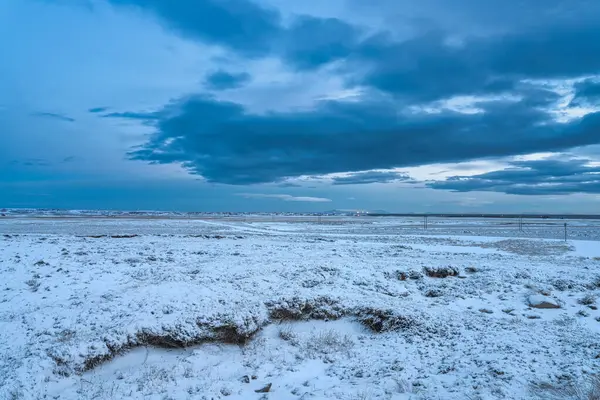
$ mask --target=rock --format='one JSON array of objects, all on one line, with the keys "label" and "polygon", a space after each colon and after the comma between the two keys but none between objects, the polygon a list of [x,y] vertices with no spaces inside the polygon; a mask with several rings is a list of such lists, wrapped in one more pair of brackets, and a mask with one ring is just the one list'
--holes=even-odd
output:
[{"label": "rock", "polygon": [[244,376],[239,380],[243,383],[250,383],[250,377],[247,375]]},{"label": "rock", "polygon": [[257,393],[266,393],[270,392],[272,385],[272,383],[269,383],[269,384],[262,388],[254,391]]},{"label": "rock", "polygon": [[494,311],[487,309],[483,308],[478,310],[482,313],[492,314],[493,312]]},{"label": "rock", "polygon": [[540,295],[531,295],[528,299],[529,306],[533,308],[544,309],[556,309],[561,308],[557,301],[552,298],[546,296]]}]

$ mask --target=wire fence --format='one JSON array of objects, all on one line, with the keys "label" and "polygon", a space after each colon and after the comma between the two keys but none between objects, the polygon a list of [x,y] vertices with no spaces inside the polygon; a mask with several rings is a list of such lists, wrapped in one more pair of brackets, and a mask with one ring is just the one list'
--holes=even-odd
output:
[{"label": "wire fence", "polygon": [[377,233],[379,225],[381,232],[441,234],[445,233],[476,234],[498,234],[498,236],[518,236],[551,238],[567,240],[572,239],[600,239],[600,220],[596,219],[541,218],[513,217],[508,218],[488,217],[445,217],[423,216],[416,217],[356,216],[338,216],[260,215],[215,216],[201,219],[235,222],[252,223],[303,223],[327,225],[370,225],[370,230]]}]

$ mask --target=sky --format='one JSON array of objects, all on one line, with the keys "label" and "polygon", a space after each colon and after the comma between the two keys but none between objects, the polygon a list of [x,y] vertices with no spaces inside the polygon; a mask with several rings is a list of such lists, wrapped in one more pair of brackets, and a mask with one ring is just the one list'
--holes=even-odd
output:
[{"label": "sky", "polygon": [[600,23],[600,2],[594,0],[272,0],[7,0],[0,2],[0,207],[206,211],[276,211],[381,210],[397,212],[499,212],[600,213]]}]

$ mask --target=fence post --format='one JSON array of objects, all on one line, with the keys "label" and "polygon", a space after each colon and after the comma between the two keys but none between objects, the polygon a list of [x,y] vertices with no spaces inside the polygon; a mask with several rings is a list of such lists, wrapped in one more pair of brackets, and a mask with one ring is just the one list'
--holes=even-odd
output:
[{"label": "fence post", "polygon": [[519,231],[523,231],[523,218],[524,217],[520,216],[519,221]]}]

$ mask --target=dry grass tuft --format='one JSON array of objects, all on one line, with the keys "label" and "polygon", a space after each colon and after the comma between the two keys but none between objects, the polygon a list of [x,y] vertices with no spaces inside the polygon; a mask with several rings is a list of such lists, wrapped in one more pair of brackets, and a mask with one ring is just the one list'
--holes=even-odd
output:
[{"label": "dry grass tuft", "polygon": [[595,296],[591,294],[587,294],[582,298],[578,300],[578,303],[582,305],[588,305],[586,306],[594,305],[596,302],[596,298]]},{"label": "dry grass tuft", "polygon": [[321,354],[329,354],[344,353],[348,354],[349,350],[354,346],[354,343],[348,335],[344,335],[334,330],[323,330],[312,335],[305,344],[307,352],[312,355]]},{"label": "dry grass tuft", "polygon": [[534,385],[532,389],[532,394],[537,398],[547,400],[600,400],[600,376],[596,375],[591,375],[584,381],[578,384],[556,385],[544,383]]},{"label": "dry grass tuft", "polygon": [[279,326],[278,333],[279,338],[283,340],[292,344],[297,344],[298,341],[297,336],[295,332],[293,332],[291,325],[286,323],[287,324],[282,324]]}]

